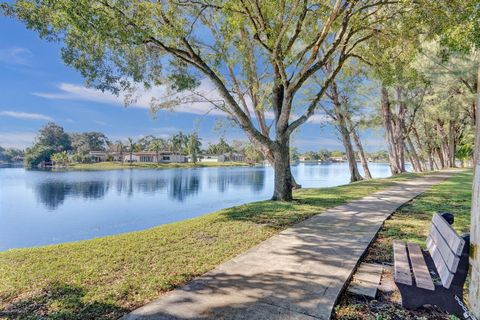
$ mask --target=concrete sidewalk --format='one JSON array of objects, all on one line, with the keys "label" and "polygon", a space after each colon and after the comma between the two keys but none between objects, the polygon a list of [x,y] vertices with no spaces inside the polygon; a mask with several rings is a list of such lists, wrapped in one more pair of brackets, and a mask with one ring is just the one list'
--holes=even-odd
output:
[{"label": "concrete sidewalk", "polygon": [[155,319],[329,319],[336,301],[360,259],[386,218],[398,208],[434,185],[453,175],[459,171],[445,171],[428,177],[400,183],[396,186],[355,201],[328,210],[290,228],[271,238],[198,278],[181,288],[175,290],[125,316],[124,320]]}]

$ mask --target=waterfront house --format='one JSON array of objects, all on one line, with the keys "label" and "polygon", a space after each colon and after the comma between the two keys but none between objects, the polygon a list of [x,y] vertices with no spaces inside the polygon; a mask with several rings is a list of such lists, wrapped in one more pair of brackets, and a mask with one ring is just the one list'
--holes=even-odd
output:
[{"label": "waterfront house", "polygon": [[[231,161],[236,162],[242,162],[246,159],[245,158],[242,154],[235,153],[231,152],[233,153],[228,153],[217,155],[207,154],[203,154],[198,156],[198,162],[227,162]],[[191,157],[189,157],[189,162],[191,162]]]},{"label": "waterfront house", "polygon": [[90,157],[92,162],[102,162],[107,161],[108,157],[108,154],[104,151],[90,151],[89,154]]},{"label": "waterfront house", "polygon": [[198,162],[225,162],[226,160],[226,159],[225,155],[213,155],[206,154],[198,156]]},{"label": "waterfront house", "polygon": [[158,153],[158,160],[157,157],[157,153],[150,151],[142,151],[138,152],[133,152],[131,156],[130,153],[124,153],[124,162],[128,162],[151,163],[182,163],[187,162],[187,157],[184,155],[178,154],[168,151],[162,151]]}]

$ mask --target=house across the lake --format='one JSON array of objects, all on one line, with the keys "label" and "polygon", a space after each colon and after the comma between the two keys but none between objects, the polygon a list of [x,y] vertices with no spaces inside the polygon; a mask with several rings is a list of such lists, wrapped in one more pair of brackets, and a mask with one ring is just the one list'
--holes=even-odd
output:
[{"label": "house across the lake", "polygon": [[[216,155],[208,154],[202,154],[198,156],[198,162],[230,162],[228,161],[237,162],[242,162],[246,159],[245,158],[242,154],[235,153],[231,152],[233,153],[228,153]],[[188,157],[188,161],[191,162],[191,157]]]},{"label": "house across the lake", "polygon": [[[175,153],[168,151],[162,151],[158,153],[158,160],[157,157],[157,153],[152,151],[140,151],[131,153],[127,151],[123,151],[122,153],[116,151],[112,152],[98,151],[90,151],[89,155],[92,162],[116,161],[128,163],[180,163],[191,162],[191,157],[184,155]],[[232,152],[218,155],[202,154],[197,157],[199,162],[243,162],[246,158],[241,154]]]},{"label": "house across the lake", "polygon": [[187,162],[187,157],[183,155],[178,154],[168,151],[162,151],[158,153],[158,160],[156,152],[146,151],[134,152],[131,154],[127,151],[121,152],[112,152],[108,153],[103,151],[90,151],[90,156],[94,162],[106,161],[110,160],[117,161],[122,161],[128,163],[134,162],[143,163],[182,163]]}]

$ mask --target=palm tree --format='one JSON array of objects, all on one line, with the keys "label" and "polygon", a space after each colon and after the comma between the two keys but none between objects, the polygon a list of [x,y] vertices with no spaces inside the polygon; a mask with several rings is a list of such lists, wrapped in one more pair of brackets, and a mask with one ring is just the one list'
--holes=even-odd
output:
[{"label": "palm tree", "polygon": [[153,140],[152,140],[149,145],[149,150],[151,151],[155,151],[156,153],[157,164],[159,161],[159,153],[163,148],[165,144],[165,142],[161,139],[157,138]]},{"label": "palm tree", "polygon": [[135,150],[136,145],[133,139],[134,138],[128,137],[128,148],[130,156],[129,160],[131,165],[132,162],[133,154],[133,153]]},{"label": "palm tree", "polygon": [[124,159],[123,154],[124,146],[122,141],[121,140],[117,140],[115,143],[115,151],[120,153],[120,157],[122,164],[124,163]]},{"label": "palm tree", "polygon": [[198,133],[193,133],[188,136],[187,148],[190,155],[193,163],[196,164],[197,162],[197,156],[200,151],[201,143],[200,139],[197,134]]},{"label": "palm tree", "polygon": [[182,151],[186,148],[188,141],[188,136],[187,136],[181,132],[180,132],[176,134],[170,139],[170,144],[171,150],[174,154],[178,153],[182,153]]}]

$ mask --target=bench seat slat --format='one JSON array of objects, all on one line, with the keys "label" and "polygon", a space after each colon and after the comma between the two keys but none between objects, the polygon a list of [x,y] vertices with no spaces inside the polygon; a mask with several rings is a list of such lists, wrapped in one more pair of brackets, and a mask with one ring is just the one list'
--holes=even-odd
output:
[{"label": "bench seat slat", "polygon": [[437,272],[440,277],[443,287],[447,289],[450,287],[452,281],[454,276],[449,270],[438,248],[434,245],[434,241],[429,237],[427,240],[427,246],[436,268]]},{"label": "bench seat slat", "polygon": [[414,243],[409,243],[407,244],[410,260],[411,262],[416,284],[417,287],[425,289],[434,291],[435,287],[430,274],[423,255],[421,249],[419,245]]},{"label": "bench seat slat", "polygon": [[412,285],[412,280],[407,252],[405,243],[401,241],[396,240],[393,242],[394,256],[394,278],[397,283],[408,285]]},{"label": "bench seat slat", "polygon": [[459,261],[459,257],[452,250],[449,245],[435,225],[431,223],[430,230],[430,235],[429,233],[430,238],[433,242],[432,246],[433,245],[437,247],[450,272],[455,273],[457,270]]},{"label": "bench seat slat", "polygon": [[463,248],[465,244],[465,240],[457,234],[455,230],[451,226],[442,216],[437,213],[432,217],[432,222],[435,226],[446,242],[449,246],[452,251],[458,256],[462,254]]}]

